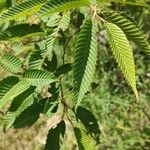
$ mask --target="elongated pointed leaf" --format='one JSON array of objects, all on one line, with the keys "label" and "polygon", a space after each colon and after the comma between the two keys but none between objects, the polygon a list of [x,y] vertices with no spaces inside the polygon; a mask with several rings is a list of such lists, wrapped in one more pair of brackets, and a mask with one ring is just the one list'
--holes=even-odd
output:
[{"label": "elongated pointed leaf", "polygon": [[42,112],[43,113],[45,102],[46,101],[38,101],[40,102],[36,102],[31,105],[31,106],[26,109],[18,116],[13,124],[13,127],[16,128],[23,128],[27,126],[32,126],[39,118],[39,116]]},{"label": "elongated pointed leaf", "polygon": [[83,124],[88,132],[93,138],[98,144],[100,141],[99,137],[101,132],[100,131],[97,119],[95,117],[90,111],[83,107],[79,106],[76,111],[76,115],[77,119],[79,119]]},{"label": "elongated pointed leaf", "polygon": [[0,100],[4,97],[11,88],[19,82],[19,78],[18,78],[14,76],[10,76],[10,77],[5,78],[1,81],[0,82]]},{"label": "elongated pointed leaf", "polygon": [[140,28],[139,28],[133,23],[125,17],[121,15],[114,11],[108,10],[109,11],[105,11],[104,14],[106,17],[106,19],[120,27],[126,35],[128,39],[132,41],[143,51],[149,55],[150,55],[150,47],[147,41],[147,39],[143,32],[142,32]]},{"label": "elongated pointed leaf", "polygon": [[59,37],[59,32],[60,30],[65,31],[68,27],[69,22],[70,24],[70,14],[68,11],[67,13],[63,13],[62,17],[57,18],[55,21],[57,22],[57,26],[56,27],[52,32],[52,33],[47,36],[45,42],[45,49],[43,53],[44,57],[45,56],[51,57],[51,56],[53,52],[56,39]]},{"label": "elongated pointed leaf", "polygon": [[17,73],[21,71],[22,70],[21,66],[22,68],[22,64],[21,60],[9,53],[5,53],[0,59],[0,67],[4,68],[6,71],[13,73]]},{"label": "elongated pointed leaf", "polygon": [[29,64],[28,68],[31,70],[32,70],[36,69],[41,70],[44,62],[44,58],[42,57],[41,52],[40,50],[38,50],[34,51],[30,56],[29,61],[28,65]]},{"label": "elongated pointed leaf", "polygon": [[97,58],[97,43],[96,38],[97,26],[90,20],[86,20],[83,25],[79,36],[77,41],[76,46],[74,58],[73,70],[74,82],[75,86],[74,87],[76,100],[79,104],[83,98],[88,90],[90,85],[92,82],[95,71],[95,67]]},{"label": "elongated pointed leaf", "polygon": [[18,25],[16,25],[8,28],[0,33],[0,40],[16,40],[21,39],[25,37],[33,36],[34,35],[38,35],[44,32],[43,31],[38,25],[21,24],[20,24]]},{"label": "elongated pointed leaf", "polygon": [[75,126],[74,131],[78,145],[79,150],[95,150],[95,145],[93,141],[86,131],[77,127],[76,128]]},{"label": "elongated pointed leaf", "polygon": [[123,73],[129,84],[132,88],[138,100],[138,95],[136,87],[135,67],[134,61],[133,54],[130,44],[122,30],[116,25],[111,23],[106,23],[107,32],[108,38],[111,48],[113,52],[113,54],[119,66]]},{"label": "elongated pointed leaf", "polygon": [[53,115],[55,112],[56,114],[56,112],[58,108],[59,100],[58,102],[59,94],[59,88],[56,87],[56,83],[52,83],[50,88],[46,91],[44,92],[46,93],[42,93],[45,95],[46,98],[48,93],[48,95],[51,94],[51,98],[50,96],[46,101],[44,110],[44,114],[48,116],[49,117]]},{"label": "elongated pointed leaf", "polygon": [[44,150],[60,150],[60,136],[61,134],[64,135],[65,129],[65,125],[64,121],[61,121],[57,126],[56,128],[52,129],[50,129],[50,130],[47,137],[45,148]]},{"label": "elongated pointed leaf", "polygon": [[0,0],[0,12],[5,8],[6,8],[7,5],[6,0]]},{"label": "elongated pointed leaf", "polygon": [[124,5],[128,5],[139,6],[148,7],[149,9],[150,6],[143,1],[144,2],[140,1],[133,1],[129,0],[131,1],[126,0],[122,1],[124,0],[111,0],[116,3],[120,3]]},{"label": "elongated pointed leaf", "polygon": [[27,1],[23,1],[25,2],[18,3],[15,5],[9,8],[8,10],[4,11],[0,17],[0,23],[3,23],[10,20],[17,19],[17,18],[33,14],[38,11],[45,2],[47,2],[47,0],[29,0]]},{"label": "elongated pointed leaf", "polygon": [[4,93],[6,94],[0,99],[0,109],[7,103],[11,101],[9,100],[12,100],[17,96],[19,95],[30,87],[30,85],[27,81],[23,80],[24,81],[21,81],[16,84],[11,88],[9,90],[6,88],[8,91]]},{"label": "elongated pointed leaf", "polygon": [[51,0],[49,1],[43,6],[39,12],[39,15],[45,15],[53,13],[62,12],[72,9],[78,8],[84,6],[85,6],[89,4],[89,0]]},{"label": "elongated pointed leaf", "polygon": [[24,92],[15,98],[12,103],[9,109],[4,118],[4,126],[5,130],[6,130],[11,127],[18,116],[26,109],[33,104],[34,101],[34,97],[33,93],[35,89],[35,87],[31,87]]},{"label": "elongated pointed leaf", "polygon": [[53,78],[55,77],[50,73],[45,71],[37,70],[29,70],[25,72],[23,76],[23,79],[27,81],[30,85],[35,86],[43,86],[51,83],[57,81]]}]

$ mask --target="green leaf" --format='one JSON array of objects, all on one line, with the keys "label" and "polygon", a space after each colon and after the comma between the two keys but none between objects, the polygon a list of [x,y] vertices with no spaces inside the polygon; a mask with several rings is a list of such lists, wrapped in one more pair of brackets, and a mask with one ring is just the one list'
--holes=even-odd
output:
[{"label": "green leaf", "polygon": [[41,8],[43,4],[46,4],[44,3],[48,1],[46,0],[30,0],[26,1],[23,2],[19,3],[18,3],[15,5],[9,8],[8,10],[4,11],[0,17],[0,23],[3,23],[10,20],[17,19],[17,18],[33,14],[37,12]]},{"label": "green leaf", "polygon": [[45,148],[44,150],[60,150],[60,136],[61,134],[64,135],[65,131],[66,126],[65,128],[65,123],[66,122],[62,121],[58,124],[57,123],[57,127],[53,129],[50,129],[47,137]]},{"label": "green leaf", "polygon": [[92,82],[93,77],[95,72],[95,68],[97,57],[97,43],[96,38],[97,26],[90,20],[85,20],[85,21],[80,32],[76,45],[75,51],[73,68],[74,86],[76,100],[79,104],[83,98],[85,94],[89,89],[89,87]]},{"label": "green leaf", "polygon": [[44,63],[43,68],[49,71],[49,72],[53,72],[56,71],[57,67],[57,57],[55,53],[53,51],[53,55],[51,60],[50,62],[47,58]]},{"label": "green leaf", "polygon": [[18,116],[26,109],[33,104],[34,100],[34,96],[33,94],[35,90],[35,87],[31,87],[24,92],[15,98],[12,103],[7,113],[5,114],[4,119],[4,130],[6,130],[11,127],[12,127],[13,124]]},{"label": "green leaf", "polygon": [[68,10],[78,8],[83,6],[87,6],[88,5],[90,1],[88,0],[62,0],[64,1],[60,0],[51,0],[49,1],[43,6],[39,12],[39,15],[45,16],[44,15],[60,12],[63,12]]},{"label": "green leaf", "polygon": [[33,94],[35,90],[35,87],[31,87],[25,91],[15,98],[11,104],[10,108],[9,109],[10,112],[15,112],[19,113],[21,112],[27,107],[33,103],[34,94]]},{"label": "green leaf", "polygon": [[54,78],[54,76],[50,73],[45,71],[39,70],[27,70],[23,75],[23,80],[27,81],[30,85],[35,86],[44,86],[48,84],[52,83],[56,81]]},{"label": "green leaf", "polygon": [[4,97],[11,88],[19,82],[19,78],[14,76],[10,76],[10,77],[5,78],[1,81],[0,82],[0,100]]},{"label": "green leaf", "polygon": [[90,136],[91,135],[87,135],[89,134],[83,129],[79,129],[77,126],[76,128],[75,126],[74,131],[78,145],[79,150],[95,150],[95,146],[93,141]]},{"label": "green leaf", "polygon": [[45,102],[46,101],[38,101],[40,102],[36,102],[34,103],[20,114],[16,119],[13,125],[14,128],[23,128],[27,126],[31,126],[39,119],[39,115],[42,113],[43,113]]},{"label": "green leaf", "polygon": [[68,73],[70,70],[71,72],[72,66],[72,64],[68,63],[69,64],[65,64],[61,66],[57,69],[55,74],[57,78],[58,77],[60,76],[60,75]]},{"label": "green leaf", "polygon": [[0,12],[4,9],[5,9],[7,5],[6,0],[0,0]]},{"label": "green leaf", "polygon": [[149,5],[144,2],[140,1],[142,2],[138,1],[124,0],[125,1],[119,0],[111,0],[116,3],[120,3],[125,5],[129,5],[138,6],[149,7]]},{"label": "green leaf", "polygon": [[16,57],[14,56],[10,53],[5,53],[0,59],[0,67],[4,68],[5,70],[14,74],[15,74],[21,71],[22,69],[22,64],[21,60],[20,60]]},{"label": "green leaf", "polygon": [[42,29],[37,25],[22,24],[18,24],[20,25],[17,25],[9,27],[0,33],[0,40],[18,40],[23,38],[32,36],[37,35],[41,35],[39,34],[44,33]]},{"label": "green leaf", "polygon": [[[17,96],[19,95],[30,87],[29,83],[25,80],[21,81],[16,84],[10,88],[7,88],[7,83],[4,88],[5,89],[4,93],[6,94],[4,95],[3,96],[2,98],[1,96],[0,103],[0,109],[7,103],[11,100],[12,100]],[[5,88],[6,86],[6,90]]]},{"label": "green leaf", "polygon": [[59,88],[56,87],[56,83],[52,83],[50,86],[50,88],[44,91],[46,96],[48,92],[48,94],[52,94],[51,95],[46,101],[44,111],[45,114],[50,117],[51,116],[55,113],[56,113],[56,112],[58,108],[59,100],[58,102],[59,92]]},{"label": "green leaf", "polygon": [[107,32],[108,38],[111,48],[113,52],[113,54],[119,66],[123,73],[129,84],[133,90],[135,94],[137,99],[138,99],[138,95],[136,87],[135,67],[134,61],[133,54],[130,44],[122,30],[116,25],[111,23],[106,23]]},{"label": "green leaf", "polygon": [[62,31],[66,31],[68,29],[70,22],[70,18],[71,20],[70,16],[70,12],[68,11],[69,12],[64,12],[60,23],[59,26],[59,27]]},{"label": "green leaf", "polygon": [[88,132],[98,144],[100,141],[99,137],[101,132],[100,131],[97,119],[95,117],[92,112],[91,112],[85,108],[84,108],[80,106],[78,108],[77,106],[76,115],[77,119],[79,119],[83,124]]},{"label": "green leaf", "polygon": [[125,17],[121,15],[114,11],[110,10],[106,11],[103,12],[103,13],[106,17],[107,20],[115,24],[121,28],[122,30],[126,35],[128,39],[132,41],[142,50],[149,55],[150,55],[150,47],[147,41],[147,39],[143,32],[140,29],[140,28]]},{"label": "green leaf", "polygon": [[39,50],[37,50],[33,52],[30,56],[28,65],[30,66],[28,66],[29,70],[34,70],[35,69],[42,70],[42,67],[44,63],[44,59],[41,54],[41,51]]},{"label": "green leaf", "polygon": [[70,13],[66,12],[67,13],[63,13],[62,17],[58,18],[57,21],[58,23],[56,28],[54,28],[52,32],[46,37],[45,44],[45,49],[43,53],[43,56],[51,57],[52,53],[53,52],[56,39],[59,37],[59,32],[60,30],[65,31],[68,27],[69,22],[70,24]]}]

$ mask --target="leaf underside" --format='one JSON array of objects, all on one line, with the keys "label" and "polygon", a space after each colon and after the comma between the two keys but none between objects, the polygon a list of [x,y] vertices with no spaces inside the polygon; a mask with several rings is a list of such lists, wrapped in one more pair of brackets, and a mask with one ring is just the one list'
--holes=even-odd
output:
[{"label": "leaf underside", "polygon": [[30,85],[35,86],[44,86],[51,83],[55,81],[54,76],[50,73],[45,71],[39,70],[29,70],[25,72],[23,76],[23,79],[27,81]]},{"label": "leaf underside", "polygon": [[11,127],[12,127],[13,124],[18,116],[26,109],[33,104],[34,100],[34,95],[33,95],[35,88],[36,87],[31,87],[24,92],[18,96],[16,97],[15,98],[11,104],[11,105],[7,113],[5,114],[4,119],[4,130],[6,130]]},{"label": "leaf underside", "polygon": [[135,94],[137,99],[138,99],[138,95],[136,87],[135,67],[134,61],[133,54],[130,44],[122,30],[116,25],[111,23],[106,23],[107,33],[108,38],[111,48],[113,52],[113,54],[120,68],[123,73],[129,84],[132,88]]},{"label": "leaf underside", "polygon": [[1,108],[7,103],[11,101],[9,100],[12,100],[17,96],[26,90],[30,87],[29,83],[25,80],[24,80],[22,81],[21,81],[14,85],[12,88],[8,89],[7,90],[5,94],[0,100],[0,108]]},{"label": "leaf underside", "polygon": [[146,37],[139,27],[125,17],[114,11],[110,10],[109,11],[105,11],[104,14],[105,15],[107,20],[115,24],[121,28],[126,35],[128,39],[132,41],[143,51],[147,54],[150,55],[150,47]]},{"label": "leaf underside", "polygon": [[22,64],[21,60],[20,60],[16,57],[9,53],[5,53],[0,59],[0,67],[4,68],[6,71],[10,72],[15,74],[16,73],[20,72],[22,70],[21,66],[22,68]]}]

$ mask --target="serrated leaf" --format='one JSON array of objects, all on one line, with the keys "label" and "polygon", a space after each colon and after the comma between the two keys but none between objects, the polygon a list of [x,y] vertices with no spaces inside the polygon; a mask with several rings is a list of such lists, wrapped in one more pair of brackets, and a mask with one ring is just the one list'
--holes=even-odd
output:
[{"label": "serrated leaf", "polygon": [[44,24],[45,23],[47,24],[45,25],[52,28],[58,26],[59,20],[60,22],[61,15],[58,13],[54,13],[56,14],[53,14],[48,17],[47,16],[43,17]]},{"label": "serrated leaf", "polygon": [[43,65],[43,68],[49,71],[50,72],[54,72],[57,68],[57,57],[55,53],[53,51],[53,55],[51,60],[50,62],[47,58],[45,61]]},{"label": "serrated leaf", "polygon": [[60,0],[52,0],[50,1],[49,1],[43,6],[39,12],[39,15],[43,15],[41,16],[45,15],[59,12],[63,12],[68,10],[78,8],[83,6],[87,6],[89,4],[89,0],[62,0],[64,1]]},{"label": "serrated leaf", "polygon": [[41,35],[39,34],[44,33],[42,29],[37,25],[21,24],[20,24],[13,26],[9,27],[0,33],[0,40],[14,40],[12,41],[20,39],[27,37],[28,37],[36,35]]},{"label": "serrated leaf", "polygon": [[52,83],[56,81],[54,78],[54,76],[50,73],[45,71],[39,70],[30,70],[26,71],[23,75],[23,80],[26,80],[30,85],[35,86],[42,86]]},{"label": "serrated leaf", "polygon": [[0,67],[4,68],[6,71],[10,72],[15,74],[21,71],[22,69],[22,61],[16,57],[9,53],[5,53],[0,59]]},{"label": "serrated leaf", "polygon": [[63,31],[67,30],[70,22],[70,12],[68,11],[69,12],[65,12],[62,17],[61,24],[60,22],[59,28]]},{"label": "serrated leaf", "polygon": [[95,146],[93,141],[86,131],[83,129],[81,129],[77,127],[76,128],[75,126],[74,131],[78,145],[79,150],[95,150]]},{"label": "serrated leaf", "polygon": [[129,0],[131,1],[126,0],[122,1],[123,0],[111,0],[116,3],[120,3],[126,5],[140,6],[146,7],[150,8],[148,7],[150,6],[143,1],[133,1]]},{"label": "serrated leaf", "polygon": [[22,80],[24,81],[21,81],[16,84],[11,88],[8,89],[6,88],[7,91],[5,91],[5,95],[2,96],[4,97],[1,97],[0,102],[0,109],[7,103],[11,101],[9,100],[12,100],[17,96],[26,90],[30,87],[30,85],[26,80]]},{"label": "serrated leaf", "polygon": [[71,72],[72,66],[72,64],[68,63],[69,64],[65,64],[61,66],[57,69],[55,74],[57,78],[58,77],[60,76],[60,75],[68,73],[70,70]]},{"label": "serrated leaf", "polygon": [[5,114],[4,119],[4,129],[6,130],[11,127],[12,127],[13,124],[17,117],[26,109],[33,104],[34,100],[34,96],[33,93],[35,89],[35,87],[31,87],[24,92],[15,98],[12,103],[7,113]]},{"label": "serrated leaf", "polygon": [[6,5],[6,0],[0,0],[0,13],[5,7],[6,9],[7,3]]},{"label": "serrated leaf", "polygon": [[53,129],[50,129],[47,137],[45,148],[44,150],[60,150],[60,136],[61,134],[64,135],[65,129],[66,128],[65,125],[64,121],[61,121],[58,125],[57,123],[57,127]]},{"label": "serrated leaf", "polygon": [[105,11],[103,12],[106,17],[106,19],[120,27],[126,35],[128,39],[132,41],[142,50],[149,55],[150,55],[150,47],[147,41],[147,38],[146,37],[139,27],[125,17],[114,11],[110,10],[109,11]]},{"label": "serrated leaf", "polygon": [[88,132],[98,144],[100,141],[99,137],[101,132],[100,131],[97,119],[95,117],[90,111],[83,107],[79,106],[78,108],[77,106],[76,115],[77,119],[79,119],[83,124]]},{"label": "serrated leaf", "polygon": [[11,88],[19,82],[19,78],[14,76],[10,76],[10,77],[5,78],[1,81],[0,82],[0,100],[4,97]]},{"label": "serrated leaf", "polygon": [[19,113],[24,109],[33,103],[34,94],[33,94],[35,90],[35,87],[31,87],[25,91],[18,96],[13,100],[9,109],[10,112],[15,112]]},{"label": "serrated leaf", "polygon": [[54,49],[55,42],[56,40],[59,36],[59,32],[60,30],[65,31],[68,27],[68,25],[70,21],[70,13],[66,12],[68,13],[63,13],[62,17],[58,18],[57,22],[58,21],[57,27],[55,27],[51,33],[46,37],[45,44],[45,50],[43,52],[43,56],[46,56],[50,58]]},{"label": "serrated leaf", "polygon": [[136,87],[135,67],[134,61],[133,54],[130,44],[122,30],[116,25],[111,23],[106,23],[105,26],[106,24],[108,38],[111,48],[113,52],[113,54],[120,68],[123,73],[129,84],[133,90],[135,94],[137,99],[138,99],[138,95]]},{"label": "serrated leaf", "polygon": [[44,59],[41,54],[41,51],[37,50],[35,51],[31,54],[31,55],[29,59],[29,64],[28,62],[29,67],[28,65],[29,70],[34,70],[35,69],[42,70],[42,66],[44,62]]},{"label": "serrated leaf", "polygon": [[59,88],[56,87],[56,83],[52,83],[50,86],[50,88],[45,92],[49,92],[50,95],[51,93],[51,98],[50,96],[48,100],[47,98],[45,105],[44,112],[47,116],[51,116],[52,114],[56,113],[56,112],[58,108],[59,100],[58,102],[59,92]]},{"label": "serrated leaf", "polygon": [[80,103],[83,98],[85,95],[85,94],[89,89],[89,87],[92,82],[93,77],[95,72],[95,68],[97,57],[97,44],[96,37],[97,27],[95,23],[91,23],[93,22],[90,20],[85,20],[85,21],[80,32],[76,45],[74,59],[73,69],[74,85],[75,97],[77,102]]},{"label": "serrated leaf", "polygon": [[2,13],[0,17],[0,23],[3,23],[10,20],[17,19],[17,18],[33,14],[37,12],[38,10],[39,12],[39,10],[46,1],[47,3],[47,0],[30,0],[26,1],[23,2],[19,3],[18,3],[15,5],[11,7],[7,10]]},{"label": "serrated leaf", "polygon": [[46,101],[41,101],[33,103],[33,104],[29,107],[25,110],[18,116],[13,124],[13,127],[16,128],[23,128],[27,126],[31,126],[39,119],[39,115],[42,113],[43,113],[45,102]]}]

